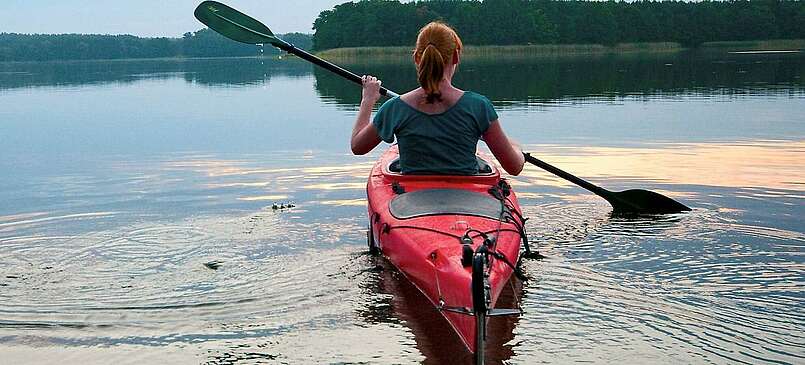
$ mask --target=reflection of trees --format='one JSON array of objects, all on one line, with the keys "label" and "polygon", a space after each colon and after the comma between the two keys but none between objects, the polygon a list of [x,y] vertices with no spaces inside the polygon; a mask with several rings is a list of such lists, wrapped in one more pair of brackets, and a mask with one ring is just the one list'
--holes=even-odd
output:
[{"label": "reflection of trees", "polygon": [[271,59],[247,58],[231,58],[227,59],[162,60],[100,61],[85,61],[42,63],[0,63],[0,90],[28,87],[49,86],[76,86],[92,84],[119,83],[129,83],[144,79],[168,79],[182,77],[188,82],[211,86],[259,84],[274,76],[309,76],[311,67],[308,63],[293,59],[280,61]]},{"label": "reflection of trees", "polygon": [[263,60],[255,58],[246,58],[244,59],[220,59],[202,63],[194,62],[187,66],[184,76],[187,81],[204,85],[215,86],[261,84],[274,76],[284,76],[299,77],[309,75],[312,66],[306,62],[294,58],[286,61],[268,60]]},{"label": "reflection of trees", "polygon": [[[461,88],[477,91],[502,104],[515,104],[531,102],[546,102],[595,96],[708,94],[775,93],[802,92],[805,78],[805,58],[800,55],[734,55],[681,52],[683,53],[618,56],[591,56],[518,59],[513,60],[489,59],[464,60],[454,82]],[[342,105],[356,107],[360,100],[360,87],[336,75],[292,57],[281,60],[252,58],[56,62],[50,63],[0,63],[0,90],[27,87],[50,86],[77,86],[89,84],[129,83],[144,79],[160,79],[183,78],[188,82],[211,86],[262,84],[274,76],[304,77],[314,73],[318,95]],[[387,87],[398,92],[405,92],[417,86],[414,68],[408,57],[395,63],[360,63],[343,65],[357,74],[371,74],[379,76]]]},{"label": "reflection of trees", "polygon": [[[495,59],[481,60],[464,60],[453,82],[460,88],[477,91],[501,103],[549,102],[558,100],[605,96],[644,95],[678,95],[696,93],[740,94],[749,92],[766,93],[787,92],[793,89],[802,90],[805,73],[805,58],[797,55],[763,56],[711,54],[692,52],[665,54],[611,55],[572,57],[554,57],[508,60]],[[405,92],[417,86],[414,68],[407,63],[395,64],[373,64],[343,65],[354,72],[375,74],[383,80],[383,85],[399,92]],[[314,73],[319,94],[340,104],[354,106],[360,103],[360,88],[325,70],[316,69]]]},{"label": "reflection of trees", "polygon": [[[366,74],[374,75],[378,77],[383,81],[383,85],[397,92],[401,93],[417,87],[416,72],[412,64],[395,64],[383,63],[385,64],[361,64],[343,65],[349,70],[359,75]],[[344,105],[359,105],[361,97],[361,90],[360,86],[332,73],[332,72],[316,67],[314,73],[316,80],[316,91],[323,97],[333,99],[336,103]]]}]

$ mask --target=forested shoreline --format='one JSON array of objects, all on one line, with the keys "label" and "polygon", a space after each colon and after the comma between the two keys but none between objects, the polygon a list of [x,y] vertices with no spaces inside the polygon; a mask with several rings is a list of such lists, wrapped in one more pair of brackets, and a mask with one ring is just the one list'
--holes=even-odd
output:
[{"label": "forested shoreline", "polygon": [[[198,31],[185,33],[182,38],[150,38],[125,35],[63,34],[54,35],[32,34],[0,33],[0,61],[45,61],[68,60],[118,59],[187,57],[223,57],[256,56],[261,55],[261,50],[267,54],[280,54],[274,47],[261,48],[232,41],[207,28]],[[280,37],[302,48],[309,49],[312,45],[311,34],[289,33]]]},{"label": "forested shoreline", "polygon": [[680,1],[619,1],[495,0],[437,0],[402,3],[396,0],[367,0],[336,5],[332,10],[322,11],[314,24],[313,48],[318,51],[335,48],[354,47],[411,46],[420,27],[433,20],[442,20],[453,26],[462,37],[465,44],[482,45],[576,44],[593,44],[612,45],[620,43],[675,42],[687,47],[695,47],[704,42],[805,38],[805,1],[777,0],[684,2]]},{"label": "forested shoreline", "polygon": [[[686,2],[682,1],[625,1],[493,0],[433,0],[401,3],[397,0],[364,0],[356,2],[347,2],[321,12],[313,24],[314,34],[291,33],[280,36],[300,48],[321,51],[338,48],[411,46],[419,28],[431,20],[442,20],[452,25],[461,35],[465,44],[478,46],[545,45],[599,45],[610,46],[627,43],[677,43],[684,47],[695,47],[707,42],[750,41],[776,39],[805,39],[805,1],[785,0],[755,0]],[[261,48],[232,41],[208,29],[185,33],[181,38],[150,38],[127,35],[63,34],[56,35],[0,33],[0,62],[185,57],[242,57],[280,54],[273,46]]]}]

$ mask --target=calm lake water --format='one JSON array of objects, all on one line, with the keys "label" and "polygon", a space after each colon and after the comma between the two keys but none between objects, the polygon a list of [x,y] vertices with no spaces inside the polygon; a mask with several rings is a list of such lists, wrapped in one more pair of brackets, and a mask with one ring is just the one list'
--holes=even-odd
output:
[{"label": "calm lake water", "polygon": [[[471,358],[433,307],[383,259],[369,256],[365,243],[365,180],[382,147],[367,156],[351,156],[347,143],[361,91],[355,86],[298,60],[220,59],[212,60],[0,64],[0,362],[5,363],[308,363],[457,363]],[[491,97],[507,132],[538,157],[610,189],[646,188],[674,197],[694,209],[689,213],[653,219],[612,219],[607,202],[532,166],[511,180],[527,216],[530,240],[546,258],[523,262],[528,281],[514,286],[504,302],[520,301],[526,313],[518,318],[491,320],[489,363],[805,363],[805,54],[736,55],[722,52],[463,62],[456,84]],[[402,63],[346,65],[356,72],[377,74],[391,89],[402,92],[416,85],[412,66]],[[295,204],[291,209],[272,210],[274,204]]]}]

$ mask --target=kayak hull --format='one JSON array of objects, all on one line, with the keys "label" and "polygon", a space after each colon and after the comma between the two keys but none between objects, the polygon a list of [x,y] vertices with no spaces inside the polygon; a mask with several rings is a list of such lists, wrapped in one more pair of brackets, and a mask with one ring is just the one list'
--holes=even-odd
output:
[{"label": "kayak hull", "polygon": [[[396,144],[383,154],[373,168],[367,184],[368,212],[374,243],[386,258],[437,307],[471,353],[476,351],[476,318],[472,315],[473,303],[471,288],[473,268],[462,264],[463,243],[460,239],[468,235],[472,240],[471,246],[473,250],[484,243],[481,234],[467,232],[482,232],[497,237],[493,249],[507,260],[489,259],[488,273],[490,308],[494,308],[501,291],[510,279],[520,254],[522,217],[516,197],[512,192],[504,201],[494,198],[489,192],[490,188],[497,186],[501,179],[498,169],[490,165],[486,173],[476,176],[403,175],[389,168],[399,156]],[[501,221],[503,210],[512,218]]]}]

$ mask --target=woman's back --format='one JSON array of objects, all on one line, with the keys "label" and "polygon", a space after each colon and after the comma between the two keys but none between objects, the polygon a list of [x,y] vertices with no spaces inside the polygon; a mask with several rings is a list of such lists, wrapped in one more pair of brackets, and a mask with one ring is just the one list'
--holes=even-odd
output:
[{"label": "woman's back", "polygon": [[451,105],[446,105],[441,112],[429,113],[421,110],[406,101],[406,96],[391,99],[382,105],[375,117],[373,123],[381,139],[389,143],[393,142],[396,135],[399,146],[401,171],[405,174],[438,174],[467,175],[476,174],[478,170],[475,154],[479,138],[489,127],[491,122],[497,119],[497,115],[488,99],[479,94],[469,91],[459,94],[458,99]]},{"label": "woman's back", "polygon": [[381,107],[374,119],[371,119],[372,108],[379,98],[380,81],[371,76],[364,76],[362,99],[350,142],[353,153],[364,154],[370,151],[383,140],[390,143],[398,139],[402,173],[459,174],[476,174],[478,169],[475,157],[478,140],[482,138],[507,172],[517,175],[523,168],[524,158],[518,147],[514,146],[502,130],[491,102],[481,95],[471,92],[464,92],[453,86],[451,81],[460,60],[462,43],[455,31],[444,23],[432,22],[422,28],[418,35],[413,60],[417,67],[417,78],[421,87],[388,101]]}]

